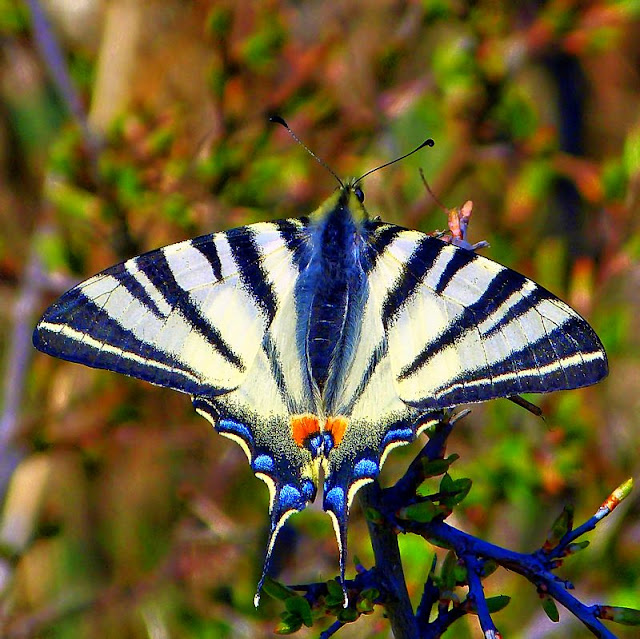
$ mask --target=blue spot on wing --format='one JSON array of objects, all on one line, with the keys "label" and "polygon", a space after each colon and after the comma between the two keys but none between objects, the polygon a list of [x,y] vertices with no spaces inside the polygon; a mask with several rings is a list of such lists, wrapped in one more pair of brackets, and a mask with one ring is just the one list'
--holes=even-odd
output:
[{"label": "blue spot on wing", "polygon": [[274,471],[275,467],[274,461],[272,457],[265,454],[261,454],[256,456],[252,462],[252,467],[255,472],[269,473]]},{"label": "blue spot on wing", "polygon": [[413,430],[408,427],[390,430],[386,433],[382,440],[380,445],[380,449],[383,450],[392,442],[403,441],[409,442],[413,440],[414,434]]},{"label": "blue spot on wing", "polygon": [[334,443],[333,434],[331,433],[325,432],[324,434],[323,432],[324,448],[324,456],[328,455],[329,451],[334,447]]},{"label": "blue spot on wing", "polygon": [[255,444],[253,436],[249,428],[244,424],[228,418],[223,418],[218,421],[216,425],[217,432],[229,433],[234,434],[240,437],[252,448]]},{"label": "blue spot on wing", "polygon": [[365,478],[367,477],[374,478],[378,475],[379,469],[378,465],[375,460],[366,458],[362,459],[355,464],[353,470],[353,474],[354,478],[359,479]]},{"label": "blue spot on wing", "polygon": [[286,484],[281,487],[277,497],[278,501],[278,509],[282,512],[293,509],[300,510],[305,507],[306,502],[300,490],[291,484]]},{"label": "blue spot on wing", "polygon": [[321,454],[325,448],[323,446],[325,438],[320,434],[318,434],[308,440],[308,447],[311,453],[314,458]]},{"label": "blue spot on wing", "polygon": [[302,494],[305,500],[308,502],[314,501],[316,494],[316,487],[311,480],[307,479],[302,482]]},{"label": "blue spot on wing", "polygon": [[[346,508],[345,492],[343,488],[337,485],[326,492],[324,498],[324,510],[331,510],[338,515],[345,516]],[[325,484],[325,491],[326,489],[326,482]]]}]

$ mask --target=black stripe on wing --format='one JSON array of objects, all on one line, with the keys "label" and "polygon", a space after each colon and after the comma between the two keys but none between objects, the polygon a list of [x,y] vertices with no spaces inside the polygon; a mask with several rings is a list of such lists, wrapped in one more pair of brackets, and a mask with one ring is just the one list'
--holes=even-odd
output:
[{"label": "black stripe on wing", "polygon": [[542,393],[583,387],[598,382],[608,374],[607,361],[598,338],[585,321],[578,317],[573,317],[536,342],[510,353],[508,360],[463,373],[450,380],[437,391],[434,397],[418,403],[421,407],[444,408],[470,402],[481,401],[523,393]]},{"label": "black stripe on wing", "polygon": [[127,269],[130,264],[137,264],[135,259],[130,262],[126,262],[118,267],[114,267],[112,275],[117,278],[130,294],[158,319],[162,319],[167,316],[161,311],[156,302],[151,296],[143,284],[131,273]]},{"label": "black stripe on wing", "polygon": [[367,241],[363,243],[362,265],[366,274],[370,273],[374,268],[378,259],[398,235],[405,230],[401,227],[391,224],[376,222],[366,222],[364,228],[364,232]]},{"label": "black stripe on wing", "polygon": [[302,217],[295,221],[290,219],[278,220],[272,222],[279,232],[287,247],[291,251],[293,262],[300,272],[307,267],[311,256],[311,247],[309,231],[308,232],[309,221],[309,217]]},{"label": "black stripe on wing", "polygon": [[363,374],[357,387],[353,393],[347,405],[339,407],[344,413],[349,414],[366,389],[374,374],[378,366],[382,361],[388,352],[388,343],[386,339],[378,344],[373,351],[369,359],[367,367]]},{"label": "black stripe on wing", "polygon": [[[522,288],[526,280],[523,276],[505,268],[496,275],[482,294],[474,303],[465,308],[450,326],[433,341],[427,344],[419,354],[399,373],[399,380],[405,379],[414,374],[438,352],[444,348],[450,346],[465,333],[477,327],[494,313],[498,311],[501,305],[512,295]],[[504,325],[516,317],[509,308],[499,320]],[[537,301],[537,296],[530,300],[525,296],[521,302],[530,301],[526,309],[522,305],[520,310],[524,312],[534,307]],[[449,283],[456,274],[450,271],[446,278]],[[456,271],[470,262],[457,260],[461,264]],[[450,260],[445,270],[449,270],[449,266],[454,260]]]},{"label": "black stripe on wing", "polygon": [[221,261],[216,247],[213,235],[206,235],[193,239],[190,243],[193,248],[197,250],[203,255],[210,265],[217,282],[223,279]]},{"label": "black stripe on wing", "polygon": [[[130,331],[122,327],[106,312],[85,296],[77,287],[68,292],[44,314],[33,336],[34,346],[40,351],[75,362],[128,375],[191,394],[211,394],[214,390],[201,384],[197,374],[183,363],[178,361],[169,353],[140,340]],[[49,329],[47,323],[56,326]]]},{"label": "black stripe on wing", "polygon": [[393,287],[388,292],[382,307],[382,321],[386,330],[389,323],[420,286],[425,275],[432,267],[444,245],[432,241],[432,238],[425,236],[413,252],[407,262],[403,265],[402,274]]},{"label": "black stripe on wing", "polygon": [[[437,294],[441,294],[460,270],[479,258],[476,254],[469,250],[459,249],[454,252],[451,256],[440,276],[434,290]],[[440,250],[444,249],[446,245],[440,245]],[[429,238],[431,242],[435,243],[432,238]]]},{"label": "black stripe on wing", "polygon": [[226,235],[241,280],[255,302],[263,310],[268,326],[271,322],[277,309],[277,299],[267,273],[262,265],[263,254],[253,234],[247,233],[245,227],[228,231]]},{"label": "black stripe on wing", "polygon": [[286,401],[291,397],[287,390],[285,377],[277,348],[271,337],[270,333],[267,332],[263,341],[262,347],[269,363],[271,371],[281,396]]},{"label": "black stripe on wing", "polygon": [[[192,301],[188,292],[178,284],[173,275],[172,270],[162,250],[158,250],[135,259],[138,267],[148,278],[157,291],[164,299],[170,307],[178,310],[193,330],[197,331],[230,363],[241,371],[245,370],[244,363],[240,357],[223,338],[218,329],[205,318],[199,309]],[[111,273],[122,282],[122,274]]]}]

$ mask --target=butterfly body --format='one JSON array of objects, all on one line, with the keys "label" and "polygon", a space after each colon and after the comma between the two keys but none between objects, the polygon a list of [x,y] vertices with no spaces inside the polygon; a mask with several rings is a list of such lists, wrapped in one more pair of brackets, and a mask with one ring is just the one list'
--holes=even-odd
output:
[{"label": "butterfly body", "polygon": [[68,292],[46,312],[34,331],[34,344],[39,350],[76,362],[120,372],[190,394],[197,412],[210,420],[218,432],[241,445],[256,475],[269,487],[271,529],[264,572],[283,521],[315,499],[321,468],[324,473],[323,506],[332,519],[338,540],[342,578],[346,559],[346,529],[350,506],[359,488],[376,478],[390,450],[411,441],[449,407],[527,392],[546,392],[592,384],[608,373],[605,353],[595,333],[575,311],[530,280],[490,260],[427,235],[371,219],[364,208],[362,191],[349,181],[308,218],[261,223],[197,238],[139,256],[96,275]]}]

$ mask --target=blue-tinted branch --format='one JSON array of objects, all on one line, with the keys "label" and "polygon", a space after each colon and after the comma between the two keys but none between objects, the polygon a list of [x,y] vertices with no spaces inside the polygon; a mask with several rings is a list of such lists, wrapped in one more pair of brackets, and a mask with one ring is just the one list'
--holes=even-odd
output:
[{"label": "blue-tinted branch", "polygon": [[[491,616],[509,603],[509,596],[487,597],[482,582],[483,578],[498,566],[520,574],[533,584],[543,600],[545,609],[552,618],[558,614],[553,601],[562,605],[586,626],[592,634],[603,639],[615,639],[615,635],[602,624],[601,618],[630,624],[640,622],[640,614],[636,610],[602,605],[586,605],[572,594],[573,584],[556,576],[554,572],[562,563],[563,558],[586,547],[586,542],[574,543],[584,533],[591,530],[631,492],[632,481],[628,480],[612,493],[595,514],[574,530],[572,509],[566,508],[556,521],[543,545],[533,553],[521,553],[501,547],[457,529],[443,521],[466,495],[471,484],[469,479],[453,479],[447,472],[457,455],[445,456],[447,439],[456,421],[467,413],[463,412],[455,415],[448,413],[429,433],[430,439],[396,485],[383,490],[376,481],[360,490],[360,501],[366,514],[375,558],[375,566],[368,571],[358,565],[356,578],[346,582],[352,608],[343,610],[341,592],[331,596],[331,586],[339,590],[338,582],[294,587],[301,590],[312,608],[324,607],[326,613],[338,615],[338,619],[321,636],[325,639],[337,633],[343,625],[372,610],[374,605],[383,605],[396,639],[438,639],[458,620],[466,614],[476,614],[486,639],[499,639],[500,634]],[[420,603],[414,614],[407,591],[397,539],[399,532],[413,533],[422,536],[431,544],[450,551],[437,573],[435,556],[425,582]],[[426,478],[442,475],[439,490],[426,497],[417,495],[416,491]],[[466,599],[459,600],[459,587],[469,589]]]}]

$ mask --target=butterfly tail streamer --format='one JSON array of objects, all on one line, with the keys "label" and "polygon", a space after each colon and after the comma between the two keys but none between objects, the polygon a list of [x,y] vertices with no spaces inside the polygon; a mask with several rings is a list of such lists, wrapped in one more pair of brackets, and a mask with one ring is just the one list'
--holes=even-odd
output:
[{"label": "butterfly tail streamer", "polygon": [[347,608],[349,604],[348,594],[346,587],[345,577],[347,553],[347,529],[349,514],[346,505],[341,504],[329,495],[329,503],[326,495],[325,500],[324,509],[331,518],[335,532],[339,553],[339,567],[340,575],[339,579],[343,594],[343,607]]},{"label": "butterfly tail streamer", "polygon": [[317,490],[312,468],[303,465],[310,460],[309,454],[300,449],[301,458],[297,464],[276,464],[277,449],[267,447],[258,430],[247,416],[246,423],[232,416],[224,409],[224,398],[210,398],[194,397],[193,402],[196,412],[207,419],[214,427],[218,433],[239,444],[247,457],[256,476],[268,486],[270,499],[269,513],[270,517],[270,529],[262,572],[254,599],[254,605],[258,607],[262,587],[269,570],[271,559],[280,530],[291,515],[303,510],[309,502],[314,500]]},{"label": "butterfly tail streamer", "polygon": [[269,534],[261,576],[259,580],[253,602],[256,609],[260,604],[261,592],[266,578],[268,574],[275,545],[279,533],[288,518],[293,514],[303,509],[306,505],[306,502],[298,508],[291,508],[285,511],[281,506],[270,513],[271,522]]}]

